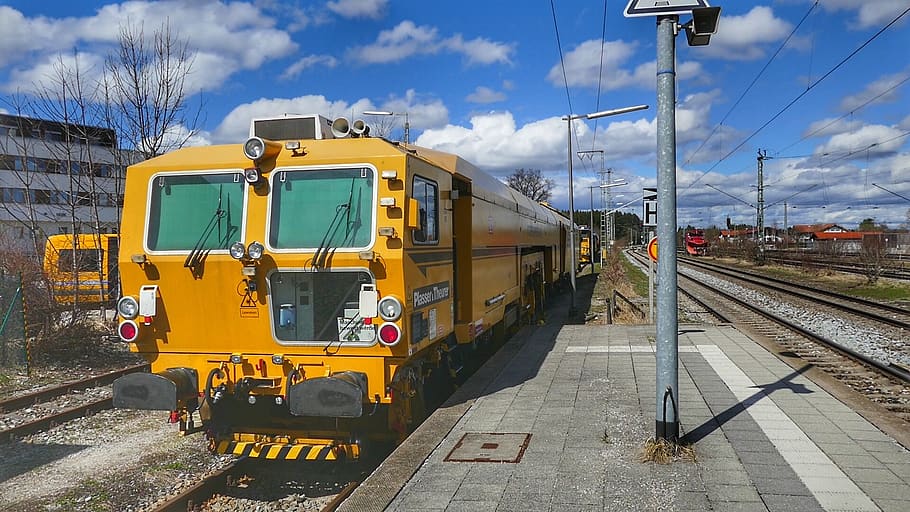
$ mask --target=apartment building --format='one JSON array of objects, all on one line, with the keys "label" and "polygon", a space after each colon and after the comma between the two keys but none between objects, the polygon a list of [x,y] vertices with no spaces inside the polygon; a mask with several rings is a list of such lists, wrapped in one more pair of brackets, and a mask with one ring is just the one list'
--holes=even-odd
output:
[{"label": "apartment building", "polygon": [[41,237],[62,233],[94,233],[97,221],[103,234],[119,232],[119,212],[122,202],[124,173],[132,154],[118,149],[115,131],[104,128],[0,114],[0,240],[6,248],[32,251],[32,226],[36,226]]}]

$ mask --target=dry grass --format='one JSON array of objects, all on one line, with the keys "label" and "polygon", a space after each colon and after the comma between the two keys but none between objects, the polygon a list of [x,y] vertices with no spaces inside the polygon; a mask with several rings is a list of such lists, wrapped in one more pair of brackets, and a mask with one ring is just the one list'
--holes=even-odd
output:
[{"label": "dry grass", "polygon": [[639,457],[640,462],[653,462],[659,464],[667,464],[677,461],[695,462],[696,458],[694,446],[670,442],[665,439],[648,439],[643,447]]}]

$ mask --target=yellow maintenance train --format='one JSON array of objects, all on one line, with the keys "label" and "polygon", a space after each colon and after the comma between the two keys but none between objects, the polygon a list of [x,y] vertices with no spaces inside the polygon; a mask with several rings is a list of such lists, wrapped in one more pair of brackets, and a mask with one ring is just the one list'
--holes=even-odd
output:
[{"label": "yellow maintenance train", "polygon": [[272,459],[338,460],[359,458],[365,440],[399,438],[416,426],[484,343],[539,311],[546,294],[571,271],[567,244],[569,220],[548,207],[537,204],[455,155],[367,136],[368,128],[363,123],[312,115],[252,120],[249,140],[242,144],[186,148],[129,167],[126,179],[119,259],[123,296],[118,303],[120,337],[151,363],[152,373],[125,375],[114,383],[114,407],[169,411],[182,432],[205,430],[212,451]]}]

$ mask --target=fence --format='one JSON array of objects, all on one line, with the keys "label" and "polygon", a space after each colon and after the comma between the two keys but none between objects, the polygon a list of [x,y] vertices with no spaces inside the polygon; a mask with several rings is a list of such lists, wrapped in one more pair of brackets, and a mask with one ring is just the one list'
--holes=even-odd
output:
[{"label": "fence", "polygon": [[25,313],[23,297],[23,289],[21,276],[0,275],[0,367],[28,367],[29,361],[27,338],[25,331]]}]

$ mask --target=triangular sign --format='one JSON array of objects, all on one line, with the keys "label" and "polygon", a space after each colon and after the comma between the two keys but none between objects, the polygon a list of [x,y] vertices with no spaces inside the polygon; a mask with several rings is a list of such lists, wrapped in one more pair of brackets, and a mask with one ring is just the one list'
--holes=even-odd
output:
[{"label": "triangular sign", "polygon": [[630,0],[624,12],[625,17],[657,16],[666,15],[675,15],[689,13],[694,9],[699,8],[709,7],[707,0]]}]

